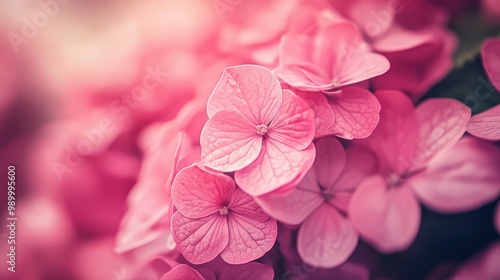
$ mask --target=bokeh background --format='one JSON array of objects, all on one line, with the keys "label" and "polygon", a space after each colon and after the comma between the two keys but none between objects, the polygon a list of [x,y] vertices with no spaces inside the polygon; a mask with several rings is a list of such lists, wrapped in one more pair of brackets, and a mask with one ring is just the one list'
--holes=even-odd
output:
[{"label": "bokeh background", "polygon": [[[126,260],[113,252],[116,234],[127,207],[127,194],[136,182],[144,149],[144,136],[150,128],[173,118],[189,100],[208,97],[225,67],[245,63],[253,63],[271,67],[276,63],[276,42],[285,29],[299,0],[260,0],[222,1],[227,4],[222,12],[213,0],[0,0],[0,172],[7,173],[7,165],[16,166],[17,264],[15,274],[8,272],[6,262],[6,230],[0,229],[0,279],[46,279],[121,279],[120,269]],[[465,261],[500,239],[492,224],[495,202],[473,212],[457,215],[441,215],[423,209],[422,225],[415,243],[406,252],[389,255],[381,255],[362,241],[353,258],[368,265],[372,279],[446,279]],[[480,46],[485,38],[500,35],[500,26],[489,4],[496,0],[435,0],[430,2],[445,13],[449,28],[458,36],[459,46],[455,53],[454,68],[423,97],[452,97],[464,102],[476,113],[500,103],[500,94],[493,89],[478,96],[475,89],[486,79],[480,56]],[[5,179],[0,187],[0,216],[6,222],[7,188]]]}]

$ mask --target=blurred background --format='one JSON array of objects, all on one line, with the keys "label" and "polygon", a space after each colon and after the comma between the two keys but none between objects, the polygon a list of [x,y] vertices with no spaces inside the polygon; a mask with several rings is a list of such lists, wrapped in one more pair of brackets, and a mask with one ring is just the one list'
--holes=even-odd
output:
[{"label": "blurred background", "polygon": [[[4,225],[0,233],[0,279],[46,279],[121,279],[120,269],[126,260],[113,252],[116,234],[127,207],[127,194],[136,182],[144,153],[143,140],[146,129],[174,118],[182,107],[193,99],[207,99],[225,67],[245,63],[260,64],[271,68],[276,66],[278,42],[301,2],[336,4],[343,1],[259,0],[162,0],[156,1],[106,0],[0,0],[0,172],[7,172],[7,166],[14,165],[16,169],[16,212],[17,220],[16,273],[7,272],[7,232]],[[446,279],[461,264],[500,239],[491,222],[497,201],[474,212],[457,215],[439,215],[424,209],[422,225],[416,241],[408,251],[391,255],[381,255],[368,245],[361,243],[354,257],[368,265],[372,279]],[[479,77],[486,77],[480,60],[480,45],[485,38],[500,35],[495,0],[474,1],[462,0],[427,1],[446,16],[446,24],[459,38],[459,47],[455,52],[453,69],[431,88],[423,98],[442,96],[453,97],[465,103],[478,113],[500,102],[500,94],[493,92],[486,98],[473,97]],[[7,187],[0,186],[0,215],[5,222],[7,214]]]}]

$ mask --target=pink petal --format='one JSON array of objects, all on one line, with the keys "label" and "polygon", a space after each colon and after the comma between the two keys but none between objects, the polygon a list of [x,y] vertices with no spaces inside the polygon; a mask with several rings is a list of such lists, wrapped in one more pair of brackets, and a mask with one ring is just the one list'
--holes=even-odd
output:
[{"label": "pink petal", "polygon": [[[230,264],[243,264],[261,257],[273,247],[277,236],[277,221],[269,217],[267,221],[263,222],[256,219],[252,216],[242,215],[236,212],[228,214],[229,238],[229,242],[226,248],[220,253],[223,260]],[[256,208],[261,211],[255,203]]]},{"label": "pink petal", "polygon": [[292,92],[288,90],[283,90],[283,100],[282,105],[275,119],[271,122],[267,136],[275,141],[280,142],[294,148],[301,150],[307,148],[311,143],[314,137],[315,130],[314,123],[314,112],[309,107],[305,101],[298,97]]},{"label": "pink petal", "polygon": [[225,249],[229,241],[229,237],[228,222],[225,216],[215,214],[199,219],[192,219],[185,217],[178,211],[173,214],[171,222],[171,230],[180,253],[190,262],[194,264],[199,264],[211,261]]},{"label": "pink petal", "polygon": [[189,266],[185,264],[180,264],[161,277],[160,280],[205,280],[205,278],[195,270]]},{"label": "pink petal", "polygon": [[333,128],[335,135],[349,140],[355,138],[361,139],[370,136],[377,125],[379,123],[381,106],[376,97],[370,91],[357,87],[353,86],[344,88],[337,94],[333,95],[329,95],[328,100],[330,106],[335,116],[335,122]]},{"label": "pink petal", "polygon": [[218,112],[228,110],[239,112],[247,119],[255,125],[260,124],[267,124],[275,117],[281,105],[282,99],[282,94],[281,87],[278,80],[273,73],[264,67],[256,65],[238,65],[240,66],[229,67],[225,69],[222,76],[208,100],[207,112],[210,119]]},{"label": "pink petal", "polygon": [[331,80],[328,72],[327,72],[316,64],[312,56],[312,52],[315,48],[313,40],[307,36],[299,34],[287,34],[282,37],[280,47],[280,66],[273,71],[276,75],[294,88],[305,90],[317,90],[332,88]]},{"label": "pink petal", "polygon": [[410,159],[411,170],[416,170],[421,167],[436,154],[447,149],[457,142],[464,134],[471,115],[470,109],[462,103],[454,99],[446,98],[435,98],[428,99],[422,103],[417,107],[416,112],[420,127],[420,132],[417,145]]},{"label": "pink petal", "polygon": [[467,127],[467,132],[475,136],[483,139],[495,141],[500,139],[500,104],[481,113],[475,115],[471,118]]},{"label": "pink petal", "polygon": [[297,95],[302,98],[315,113],[315,119],[314,117],[316,131],[315,132],[315,138],[321,137],[334,134],[332,128],[335,122],[335,116],[330,106],[326,97],[322,92],[302,91],[298,91]]},{"label": "pink petal", "polygon": [[498,265],[500,261],[500,242],[495,242],[463,265],[461,266],[451,279],[462,280],[473,280],[482,279],[495,280],[500,278],[500,270],[498,269]]},{"label": "pink petal", "polygon": [[290,193],[285,195],[273,192],[259,196],[255,198],[256,202],[261,206],[264,211],[273,217],[286,224],[295,225],[300,224],[312,212],[323,203],[324,200],[319,193],[320,189],[316,177],[314,169],[311,169],[305,176],[295,189]]},{"label": "pink petal", "polygon": [[217,212],[224,205],[228,203],[234,192],[235,186],[233,179],[221,173],[211,172],[203,170],[195,164],[181,170],[176,176],[172,185],[172,199],[175,206],[182,215],[193,219],[205,217]]},{"label": "pink petal", "polygon": [[231,212],[247,217],[251,217],[252,219],[263,223],[269,220],[269,216],[265,213],[262,210],[256,203],[254,200],[255,199],[241,190],[238,187],[235,191],[233,196],[228,206]]},{"label": "pink petal", "polygon": [[241,265],[232,265],[227,267],[222,271],[220,275],[219,280],[243,280],[248,279],[269,280],[273,280],[274,272],[273,268],[267,265],[255,262],[250,263]]},{"label": "pink petal", "polygon": [[432,159],[427,166],[426,170],[410,179],[410,183],[414,190],[422,201],[429,207],[435,211],[447,213],[454,213],[468,211],[475,209],[497,198],[500,192],[500,149],[491,143],[471,137],[468,137],[461,140],[447,151],[440,154]]},{"label": "pink petal", "polygon": [[391,10],[387,0],[372,0],[368,1],[355,1],[351,3],[352,5],[348,11],[349,18],[355,22],[361,28],[363,28],[364,33],[370,37],[377,37],[386,32],[394,23],[394,19],[395,11]]},{"label": "pink petal", "polygon": [[356,145],[350,147],[345,150],[346,156],[346,163],[341,175],[333,187],[333,190],[338,191],[344,191],[351,192],[355,190],[365,179],[374,174],[377,170],[378,166],[378,162],[373,153],[369,150],[360,146]]},{"label": "pink petal", "polygon": [[393,52],[402,51],[414,48],[424,44],[433,39],[432,33],[424,31],[419,32],[411,30],[406,29],[398,25],[393,24],[388,32],[377,38],[373,41],[372,46],[375,50],[382,52]]},{"label": "pink petal", "polygon": [[315,149],[313,144],[301,151],[297,150],[279,142],[267,138],[264,142],[263,148],[258,158],[253,163],[241,170],[235,172],[235,181],[245,192],[253,196],[259,196],[273,191],[294,182],[299,182],[311,167],[314,161],[315,155]]},{"label": "pink petal", "polygon": [[352,222],[363,238],[374,246],[382,253],[389,253],[402,251],[408,248],[414,240],[418,232],[421,214],[420,207],[416,198],[409,187],[404,185],[394,188],[388,188],[385,180],[382,176],[378,175],[369,178],[355,191],[351,201],[349,214]]},{"label": "pink petal", "polygon": [[342,172],[344,168],[346,161],[346,155],[343,147],[341,143],[336,139],[332,137],[325,137],[317,141],[316,146],[317,155],[313,166],[316,174],[317,179],[321,187],[326,188],[332,188]]},{"label": "pink petal", "polygon": [[310,215],[305,221],[299,231],[297,241],[297,251],[304,262],[314,267],[327,268],[332,268],[345,262],[350,257],[357,245],[358,241],[358,234],[348,219],[344,217],[334,208],[326,204],[324,204]]},{"label": "pink petal", "polygon": [[500,39],[496,38],[492,38],[487,40],[483,43],[482,50],[482,57],[483,65],[487,74],[489,79],[497,90],[500,91]]},{"label": "pink petal", "polygon": [[381,105],[380,121],[377,127],[368,139],[359,141],[359,143],[368,147],[376,154],[380,161],[380,170],[391,170],[395,172],[401,171],[405,171],[408,161],[409,155],[413,152],[415,145],[415,140],[418,136],[418,126],[412,101],[403,93],[399,91],[377,91],[376,96]]},{"label": "pink petal", "polygon": [[318,33],[316,37],[318,50],[316,60],[325,69],[330,71],[333,87],[341,87],[357,83],[383,74],[389,70],[390,66],[389,60],[382,55],[371,52],[369,48],[356,26],[350,22],[342,22],[331,26]]},{"label": "pink petal", "polygon": [[232,111],[222,111],[217,113],[208,120],[201,133],[200,140],[200,144],[202,148],[202,162],[207,166],[214,169],[225,172],[230,172],[242,169],[254,161],[258,156],[261,150],[262,142],[262,137],[257,133],[256,126],[244,118],[240,113]]}]

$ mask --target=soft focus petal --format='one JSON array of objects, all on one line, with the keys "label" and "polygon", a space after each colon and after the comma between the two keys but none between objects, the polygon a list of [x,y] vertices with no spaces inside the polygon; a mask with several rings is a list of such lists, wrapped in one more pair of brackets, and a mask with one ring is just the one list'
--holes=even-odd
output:
[{"label": "soft focus petal", "polygon": [[229,266],[222,271],[218,279],[221,280],[245,280],[249,279],[268,280],[273,280],[274,274],[273,268],[269,266],[260,263],[254,262],[249,263],[241,265],[233,265]]},{"label": "soft focus petal", "polygon": [[315,156],[315,149],[313,144],[304,150],[300,151],[279,142],[268,139],[264,143],[262,151],[258,158],[252,164],[241,170],[235,172],[235,181],[245,192],[253,196],[257,196],[271,192],[290,183],[301,179],[313,164]]},{"label": "soft focus petal", "polygon": [[366,138],[371,135],[378,123],[380,118],[379,114],[381,109],[380,103],[372,93],[359,87],[352,86],[344,88],[337,94],[328,96],[328,102],[335,116],[335,122],[332,128],[335,135],[346,139],[360,138]]},{"label": "soft focus petal", "polygon": [[314,123],[314,112],[309,107],[305,101],[298,97],[292,91],[285,90],[283,93],[283,101],[276,118],[271,121],[267,135],[269,138],[300,150],[307,148],[311,143],[314,137],[315,130]]},{"label": "soft focus petal", "polygon": [[432,39],[432,33],[427,32],[423,31],[419,32],[406,29],[396,24],[395,24],[383,35],[377,38],[372,44],[373,48],[377,51],[384,52],[391,52],[402,51],[417,47],[423,44]]},{"label": "soft focus petal", "polygon": [[310,215],[305,221],[299,231],[297,242],[297,250],[303,261],[311,266],[323,268],[331,268],[339,265],[345,262],[353,252],[358,242],[358,234],[348,219],[344,217],[334,208],[326,204],[324,204]]},{"label": "soft focus petal", "polygon": [[414,240],[418,232],[420,224],[420,207],[416,198],[411,189],[404,185],[394,188],[388,188],[387,184],[382,176],[373,176],[365,181],[355,192],[351,200],[350,209],[349,214],[352,222],[363,238],[367,241],[375,246],[380,252],[387,253],[402,251],[408,248]]},{"label": "soft focus petal", "polygon": [[481,113],[475,115],[471,118],[467,127],[467,132],[475,136],[483,139],[495,141],[500,140],[500,105],[498,105]]},{"label": "soft focus petal", "polygon": [[233,179],[221,173],[208,172],[193,164],[192,166],[182,169],[176,176],[172,185],[172,199],[175,206],[180,213],[185,217],[195,219],[205,217],[218,211],[224,204],[228,203],[235,190],[235,185]]},{"label": "soft focus petal", "polygon": [[[483,65],[487,74],[489,79],[498,91],[500,91],[500,39],[496,38],[492,38],[485,41],[482,46],[482,57]],[[496,5],[498,6],[500,11],[500,5]]]},{"label": "soft focus petal", "polygon": [[428,99],[419,105],[416,110],[416,114],[418,119],[420,132],[417,145],[410,159],[410,170],[416,170],[424,166],[426,162],[438,153],[447,149],[456,143],[464,134],[471,115],[471,110],[462,103],[454,99],[448,98],[436,98],[432,99]]},{"label": "soft focus petal", "polygon": [[[229,242],[226,248],[220,253],[223,260],[230,264],[243,264],[261,257],[273,247],[277,236],[277,221],[269,217],[267,221],[264,222],[257,220],[252,216],[243,215],[236,212],[228,214],[229,238]],[[261,211],[255,203],[256,208]]]},{"label": "soft focus petal", "polygon": [[262,137],[256,131],[256,126],[243,117],[240,113],[232,111],[220,111],[210,118],[205,125],[201,133],[200,140],[200,144],[202,148],[202,162],[207,166],[214,169],[225,172],[229,172],[242,169],[254,161],[260,153],[262,145]]},{"label": "soft focus petal", "polygon": [[447,213],[452,213],[470,211],[479,207],[497,198],[500,193],[500,148],[488,142],[474,138],[469,137],[461,140],[448,150],[435,157],[430,161],[426,170],[412,177],[409,182],[419,197],[427,206],[436,211]]},{"label": "soft focus petal", "polygon": [[218,112],[228,110],[240,112],[246,118],[255,125],[260,124],[267,124],[275,117],[281,105],[282,99],[282,94],[281,87],[277,78],[267,69],[261,66],[255,65],[238,65],[240,66],[229,67],[224,70],[223,75],[210,96],[207,106],[208,117],[211,118]]},{"label": "soft focus petal", "polygon": [[185,217],[178,211],[172,216],[171,229],[179,251],[188,261],[194,264],[199,264],[208,262],[212,260],[224,250],[228,244],[229,238],[228,223],[226,217],[218,214],[214,214],[200,219],[192,219]]},{"label": "soft focus petal", "polygon": [[342,172],[344,168],[346,161],[346,154],[342,145],[338,140],[332,137],[326,137],[317,141],[316,146],[317,155],[313,166],[314,168],[317,179],[321,187],[328,189],[332,188]]},{"label": "soft focus petal", "polygon": [[458,270],[451,279],[464,280],[489,279],[493,280],[496,279],[500,279],[500,270],[498,269],[498,265],[500,262],[500,242],[496,242],[491,245],[485,250],[481,252],[471,260],[467,262],[462,266]]},{"label": "soft focus petal", "polygon": [[160,280],[203,280],[206,279],[195,270],[189,266],[185,264],[180,264],[161,277]]},{"label": "soft focus petal", "polygon": [[272,192],[255,198],[256,202],[261,206],[263,210],[271,216],[284,223],[294,225],[301,223],[313,211],[322,204],[324,200],[319,193],[320,189],[317,180],[314,169],[311,169],[305,176],[295,189],[290,194],[283,194]]}]

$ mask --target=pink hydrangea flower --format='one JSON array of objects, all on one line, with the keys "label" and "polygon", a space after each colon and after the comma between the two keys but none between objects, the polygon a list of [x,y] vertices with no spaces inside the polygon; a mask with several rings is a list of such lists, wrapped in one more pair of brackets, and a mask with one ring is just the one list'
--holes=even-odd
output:
[{"label": "pink hydrangea flower", "polygon": [[351,220],[364,239],[371,243],[381,252],[392,252],[404,250],[412,243],[418,232],[420,221],[420,211],[419,200],[433,210],[444,213],[455,213],[475,209],[496,198],[500,192],[499,184],[500,150],[494,144],[469,137],[460,140],[470,118],[470,109],[458,101],[451,99],[428,99],[415,109],[410,99],[399,91],[380,91],[376,95],[382,105],[381,118],[379,125],[370,138],[357,142],[372,149],[379,159],[379,174],[367,178],[353,194],[349,210]]},{"label": "pink hydrangea flower", "polygon": [[208,102],[207,108],[209,119],[201,132],[200,141],[202,152],[202,162],[207,166],[218,171],[227,172],[236,171],[234,176],[237,184],[246,192],[254,196],[260,195],[287,186],[293,186],[303,177],[314,161],[315,151],[312,141],[314,136],[314,113],[304,101],[288,90],[282,90],[278,80],[270,71],[263,67],[254,65],[242,65],[225,69],[223,75],[214,90]]},{"label": "pink hydrangea flower", "polygon": [[339,141],[331,137],[320,139],[316,144],[317,156],[313,167],[292,193],[286,195],[271,193],[256,198],[257,203],[270,215],[287,224],[296,225],[302,223],[298,234],[297,245],[298,252],[304,262],[315,267],[328,268],[335,267],[345,262],[355,249],[358,241],[358,234],[349,220],[347,208],[353,191],[363,179],[375,171],[376,163],[374,158],[370,152],[360,147],[344,150]]},{"label": "pink hydrangea flower", "polygon": [[[489,79],[497,90],[500,91],[500,39],[496,38],[492,38],[485,41],[482,46],[482,62]],[[500,10],[500,4],[499,7]]]},{"label": "pink hydrangea flower", "polygon": [[316,128],[315,137],[317,138],[329,135],[334,135],[342,138],[351,140],[355,138],[360,139],[370,136],[373,131],[376,127],[379,121],[380,104],[375,96],[369,91],[357,86],[347,86],[336,92],[331,94],[323,94],[318,92],[302,91],[297,91],[297,95],[304,99],[315,112],[315,120]]},{"label": "pink hydrangea flower", "polygon": [[227,262],[231,264],[242,264],[261,257],[273,247],[277,234],[277,224],[275,220],[266,215],[254,201],[252,197],[235,187],[233,179],[221,173],[206,171],[195,164],[180,171],[175,178],[172,187],[172,199],[177,210],[172,217],[171,227],[178,249],[189,262],[196,264],[204,263],[212,260],[219,255]]},{"label": "pink hydrangea flower", "polygon": [[287,34],[282,37],[280,49],[280,66],[274,70],[275,74],[293,87],[304,90],[326,90],[337,89],[347,85],[358,83],[380,75],[388,71],[390,66],[389,62],[384,56],[372,52],[354,24],[344,21],[321,28],[313,37],[303,34]]},{"label": "pink hydrangea flower", "polygon": [[500,140],[500,104],[481,113],[474,115],[469,122],[467,129],[467,132],[477,137],[488,140],[495,141]]}]

